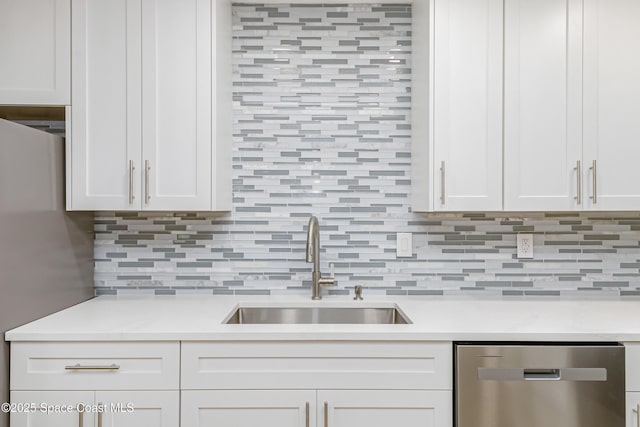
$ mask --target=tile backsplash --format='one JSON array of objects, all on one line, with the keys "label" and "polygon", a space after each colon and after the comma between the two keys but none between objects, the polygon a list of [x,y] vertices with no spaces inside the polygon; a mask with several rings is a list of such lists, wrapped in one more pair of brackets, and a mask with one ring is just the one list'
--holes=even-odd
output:
[{"label": "tile backsplash", "polygon": [[[331,293],[344,294],[356,285],[363,285],[368,293],[399,295],[441,295],[466,293],[500,295],[640,295],[640,213],[602,214],[413,214],[410,207],[411,185],[411,6],[405,5],[276,5],[236,4],[233,8],[234,129],[233,148],[233,211],[227,214],[174,213],[164,214],[103,212],[95,215],[96,294],[163,294],[186,293],[219,294],[253,294],[310,293],[311,264],[305,262],[306,224],[311,213],[320,219],[323,274],[334,273],[338,283]],[[535,233],[535,259],[516,260],[515,241],[517,232]],[[414,257],[396,259],[396,232],[413,232]]]}]

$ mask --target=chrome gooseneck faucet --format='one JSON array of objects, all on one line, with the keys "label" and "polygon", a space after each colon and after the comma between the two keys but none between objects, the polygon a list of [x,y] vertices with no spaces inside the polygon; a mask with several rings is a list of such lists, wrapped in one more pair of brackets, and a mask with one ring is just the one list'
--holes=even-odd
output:
[{"label": "chrome gooseneck faucet", "polygon": [[317,300],[322,299],[321,292],[321,286],[333,286],[335,282],[333,277],[327,277],[323,278],[320,271],[320,241],[319,224],[317,219],[315,216],[311,216],[308,225],[306,250],[306,262],[313,262],[312,283],[312,300]]}]

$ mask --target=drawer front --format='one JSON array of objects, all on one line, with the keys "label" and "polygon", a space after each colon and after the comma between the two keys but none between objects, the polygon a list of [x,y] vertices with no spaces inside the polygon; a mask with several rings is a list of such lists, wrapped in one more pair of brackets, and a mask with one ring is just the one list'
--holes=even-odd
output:
[{"label": "drawer front", "polygon": [[14,342],[11,346],[11,390],[154,390],[175,390],[179,389],[180,346],[178,342],[161,343],[151,342],[138,343],[106,342],[59,343],[45,342]]},{"label": "drawer front", "polygon": [[417,389],[452,390],[452,342],[344,342],[322,341],[287,342],[239,342],[186,342],[182,344],[182,389],[366,389]]}]

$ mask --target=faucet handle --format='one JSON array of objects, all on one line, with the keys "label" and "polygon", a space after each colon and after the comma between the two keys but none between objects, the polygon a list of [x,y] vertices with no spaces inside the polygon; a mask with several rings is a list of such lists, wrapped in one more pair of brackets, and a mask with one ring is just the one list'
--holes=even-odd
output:
[{"label": "faucet handle", "polygon": [[321,277],[318,282],[320,286],[329,287],[331,287],[335,285],[335,279],[332,277]]},{"label": "faucet handle", "polygon": [[363,300],[362,294],[363,288],[361,285],[356,285],[354,289],[355,295],[353,299],[356,300]]}]

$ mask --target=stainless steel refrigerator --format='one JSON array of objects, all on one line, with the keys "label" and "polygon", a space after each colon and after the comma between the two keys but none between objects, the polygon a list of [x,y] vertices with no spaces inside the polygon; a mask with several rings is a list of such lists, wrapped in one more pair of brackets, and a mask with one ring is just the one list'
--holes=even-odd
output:
[{"label": "stainless steel refrigerator", "polygon": [[[5,331],[91,298],[93,294],[93,215],[89,213],[65,213],[64,182],[64,142],[63,138],[18,124],[0,119],[0,330],[3,336]],[[8,402],[9,378],[9,345],[3,339],[0,354],[0,402]],[[8,416],[0,413],[0,427],[8,426]]]}]

